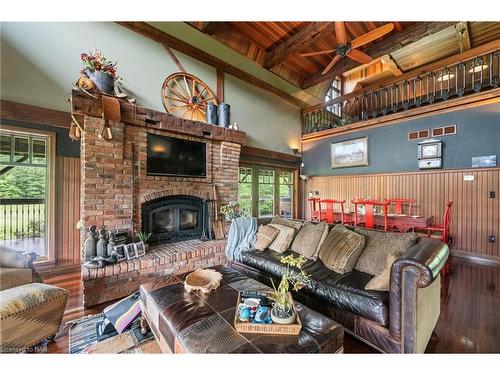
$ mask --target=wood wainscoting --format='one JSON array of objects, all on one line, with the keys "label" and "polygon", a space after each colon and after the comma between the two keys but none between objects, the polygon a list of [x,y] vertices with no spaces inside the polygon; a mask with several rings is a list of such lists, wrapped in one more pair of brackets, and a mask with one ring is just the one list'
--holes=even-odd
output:
[{"label": "wood wainscoting", "polygon": [[75,228],[80,218],[80,158],[68,157],[56,157],[56,211],[55,249],[56,269],[80,265],[81,258],[80,253],[80,232]]},{"label": "wood wainscoting", "polygon": [[[475,257],[495,262],[500,262],[500,196],[500,168],[495,168],[431,171],[419,172],[364,175],[342,176],[324,176],[312,177],[307,181],[306,192],[313,191],[318,191],[322,199],[329,198],[344,199],[348,202],[355,198],[368,197],[380,199],[389,198],[412,198],[416,199],[415,213],[427,216],[433,216],[436,223],[441,223],[446,202],[453,201],[451,231],[453,238],[452,251],[456,249],[455,255]],[[474,181],[464,181],[465,175],[474,176]],[[495,235],[496,241],[492,243],[487,240],[490,235]],[[489,198],[490,191],[495,191],[495,198]]]}]

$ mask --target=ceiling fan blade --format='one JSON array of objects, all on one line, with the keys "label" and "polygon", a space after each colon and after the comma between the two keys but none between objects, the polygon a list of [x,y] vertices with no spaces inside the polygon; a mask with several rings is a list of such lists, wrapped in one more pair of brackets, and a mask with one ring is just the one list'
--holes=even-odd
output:
[{"label": "ceiling fan blade", "polygon": [[377,39],[390,32],[394,29],[394,25],[393,23],[389,23],[387,24],[375,29],[352,40],[351,45],[352,48],[357,48],[366,44],[376,39]]},{"label": "ceiling fan blade", "polygon": [[347,42],[347,36],[344,22],[335,22],[335,33],[337,44],[346,44]]},{"label": "ceiling fan blade", "polygon": [[371,62],[373,59],[372,57],[359,50],[355,49],[353,49],[346,55],[352,59],[361,63],[364,64]]},{"label": "ceiling fan blade", "polygon": [[333,67],[341,58],[341,56],[337,55],[332,59],[332,60],[328,66],[326,67],[322,73],[322,75],[324,75],[330,71]]},{"label": "ceiling fan blade", "polygon": [[329,54],[336,51],[337,50],[333,49],[331,50],[317,51],[315,52],[301,53],[300,56],[303,57],[317,56],[318,55]]}]

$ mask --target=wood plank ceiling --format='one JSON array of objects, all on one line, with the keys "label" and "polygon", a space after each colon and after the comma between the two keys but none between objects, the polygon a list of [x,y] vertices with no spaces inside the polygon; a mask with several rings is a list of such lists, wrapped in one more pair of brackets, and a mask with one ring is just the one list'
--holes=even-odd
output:
[{"label": "wood plank ceiling", "polygon": [[[324,88],[324,81],[330,81],[335,77],[362,65],[349,59],[342,59],[329,74],[323,75],[321,73],[333,58],[334,54],[322,55],[310,57],[301,57],[299,53],[333,49],[338,44],[334,29],[334,22],[187,22],[192,26],[242,54],[290,82],[304,89],[320,84]],[[394,31],[359,48],[375,58],[388,54],[402,72],[407,71],[436,60],[458,53],[460,49],[454,22],[394,22]],[[467,22],[468,39],[464,48],[472,48],[496,39],[500,38],[500,22]],[[350,41],[388,22],[346,22],[347,41]]]}]

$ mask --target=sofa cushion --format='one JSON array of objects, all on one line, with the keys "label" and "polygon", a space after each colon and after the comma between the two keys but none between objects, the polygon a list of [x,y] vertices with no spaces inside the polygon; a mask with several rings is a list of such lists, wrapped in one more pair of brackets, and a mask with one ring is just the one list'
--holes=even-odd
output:
[{"label": "sofa cushion", "polygon": [[392,265],[395,261],[397,259],[401,256],[401,253],[395,253],[389,255],[387,259],[386,267],[382,272],[371,279],[365,287],[366,290],[389,291],[390,282],[390,278]]},{"label": "sofa cushion", "polygon": [[324,242],[319,252],[319,257],[326,267],[337,273],[344,274],[352,271],[365,245],[365,237],[348,229],[342,225],[336,225],[330,232]]},{"label": "sofa cushion", "polygon": [[403,233],[385,232],[363,229],[358,227],[354,230],[366,237],[366,245],[364,250],[358,260],[355,266],[356,270],[373,275],[381,274],[386,266],[388,254],[399,253],[404,254],[408,248],[416,242],[417,236],[413,233]]},{"label": "sofa cushion", "polygon": [[373,275],[354,270],[348,274],[340,275],[333,272],[331,276],[320,281],[316,287],[315,294],[337,309],[346,311],[374,321],[384,326],[388,326],[388,313],[389,309],[388,302],[389,297],[388,292],[380,291],[365,290],[366,284],[372,279]]},{"label": "sofa cushion", "polygon": [[291,250],[309,259],[317,260],[319,250],[328,235],[328,223],[323,222],[316,224],[306,221],[300,229],[292,243]]},{"label": "sofa cushion", "polygon": [[294,228],[296,232],[302,227],[303,223],[302,221],[293,220],[289,219],[282,218],[276,214],[271,221],[271,224],[275,224],[282,225],[292,228]]},{"label": "sofa cushion", "polygon": [[270,246],[269,244],[269,249],[282,253],[289,249],[295,235],[296,230],[293,228],[278,224],[268,224],[271,226],[278,229],[279,233]]},{"label": "sofa cushion", "polygon": [[260,225],[256,235],[256,240],[253,246],[256,250],[263,250],[267,249],[278,235],[280,230],[270,225]]}]

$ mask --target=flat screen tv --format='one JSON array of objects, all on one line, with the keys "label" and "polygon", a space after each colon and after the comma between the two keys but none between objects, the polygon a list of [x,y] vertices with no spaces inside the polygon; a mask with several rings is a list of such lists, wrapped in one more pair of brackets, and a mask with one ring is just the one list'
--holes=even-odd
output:
[{"label": "flat screen tv", "polygon": [[193,141],[163,136],[148,134],[147,143],[147,175],[154,175],[177,176],[206,178],[206,143]]}]

